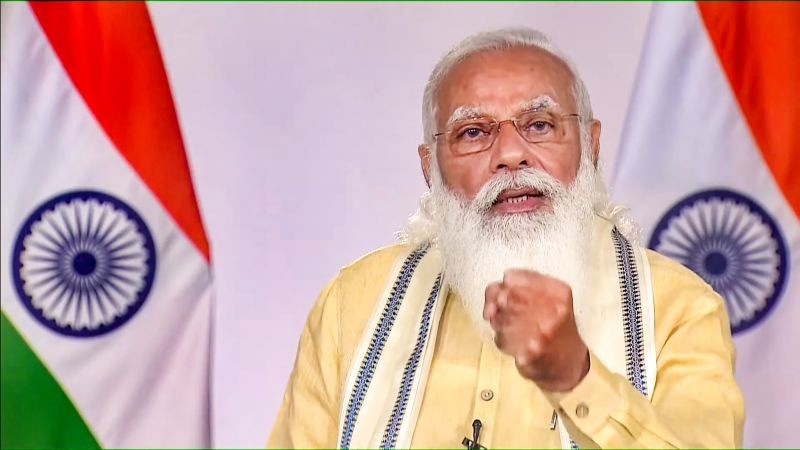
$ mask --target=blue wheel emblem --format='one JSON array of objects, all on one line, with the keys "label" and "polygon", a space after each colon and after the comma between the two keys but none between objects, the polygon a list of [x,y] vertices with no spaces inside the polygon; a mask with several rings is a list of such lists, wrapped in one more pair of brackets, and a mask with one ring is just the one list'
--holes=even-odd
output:
[{"label": "blue wheel emblem", "polygon": [[723,189],[714,189],[692,194],[675,204],[659,221],[649,242],[649,247],[680,262],[695,272],[721,294],[725,301],[733,333],[744,331],[762,320],[772,309],[782,294],[786,281],[788,258],[788,251],[776,222],[763,208],[752,199],[740,193]]},{"label": "blue wheel emblem", "polygon": [[119,327],[131,319],[146,301],[154,280],[156,265],[156,253],[152,235],[142,219],[129,205],[110,195],[94,191],[73,191],[55,197],[42,204],[29,216],[20,229],[13,250],[11,270],[17,292],[26,309],[41,323],[57,333],[77,337],[90,337],[105,334]]}]

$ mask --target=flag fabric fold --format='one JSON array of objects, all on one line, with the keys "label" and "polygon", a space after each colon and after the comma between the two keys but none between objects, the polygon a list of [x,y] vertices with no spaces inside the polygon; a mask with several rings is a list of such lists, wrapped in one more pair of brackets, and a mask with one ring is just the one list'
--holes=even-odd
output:
[{"label": "flag fabric fold", "polygon": [[212,302],[210,257],[170,87],[147,7],[143,2],[46,2],[3,4],[0,103],[3,213],[0,228],[2,315],[2,447],[102,447],[210,447],[210,403],[209,386]]},{"label": "flag fabric fold", "polygon": [[746,416],[744,440],[745,447],[781,447],[797,445],[794,420],[800,415],[800,400],[792,383],[800,364],[795,354],[800,331],[795,325],[800,317],[800,210],[800,126],[800,3],[711,2],[654,5],[616,165],[611,172],[611,185],[616,199],[630,206],[643,227],[646,244],[693,269],[724,297],[737,351],[737,378],[745,396]]}]

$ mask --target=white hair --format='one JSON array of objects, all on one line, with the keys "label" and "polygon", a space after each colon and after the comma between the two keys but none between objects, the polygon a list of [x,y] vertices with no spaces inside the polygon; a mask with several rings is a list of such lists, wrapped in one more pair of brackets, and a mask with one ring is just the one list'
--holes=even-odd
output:
[{"label": "white hair", "polygon": [[[432,171],[439,171],[436,150],[436,142],[434,135],[437,131],[436,117],[438,108],[436,97],[441,84],[453,68],[470,56],[483,52],[517,48],[526,48],[546,51],[565,64],[572,76],[572,86],[577,112],[580,117],[579,126],[582,161],[588,161],[591,150],[591,139],[588,125],[594,119],[589,93],[575,66],[567,56],[555,46],[547,35],[537,30],[521,27],[500,29],[475,34],[464,39],[442,57],[431,72],[424,90],[422,106],[423,142],[429,146]],[[592,200],[594,212],[614,223],[623,235],[633,242],[639,242],[641,231],[640,226],[628,216],[628,208],[612,203],[609,199],[607,189],[603,181],[601,166],[597,161],[596,166],[597,173],[594,196]],[[432,225],[424,220],[429,192],[421,197],[420,208],[410,221],[413,225],[398,233],[398,237],[402,240],[416,241],[415,237],[429,236],[433,233]]]},{"label": "white hair", "polygon": [[[420,199],[419,209],[410,218],[398,238],[414,247],[429,242],[441,250],[446,283],[456,292],[470,319],[483,339],[493,338],[492,328],[482,317],[486,285],[501,279],[508,268],[520,268],[537,271],[561,280],[570,286],[575,299],[589,298],[590,290],[587,281],[594,214],[610,220],[630,239],[635,232],[636,225],[625,216],[625,209],[611,204],[598,164],[593,164],[590,125],[593,119],[588,91],[570,61],[558,51],[544,34],[530,29],[505,29],[475,35],[464,40],[442,58],[433,70],[425,89],[423,100],[423,126],[430,159],[429,188]],[[436,96],[440,85],[454,67],[468,57],[479,52],[521,47],[545,50],[563,62],[570,69],[577,112],[580,116],[580,165],[573,181],[567,186],[542,169],[527,167],[512,171],[502,171],[492,176],[472,199],[454,192],[445,184],[439,167],[434,136],[436,121]],[[519,188],[533,188],[551,201],[552,211],[540,211],[524,214],[492,215],[491,210],[501,192]]]},{"label": "white hair", "polygon": [[461,41],[439,60],[430,75],[424,90],[422,118],[423,122],[423,142],[433,150],[435,146],[436,120],[437,109],[436,98],[438,90],[442,82],[454,67],[467,58],[478,53],[515,48],[527,48],[545,51],[564,63],[571,73],[573,80],[573,92],[576,103],[577,112],[581,117],[581,127],[583,132],[593,116],[589,94],[573,63],[554,45],[548,36],[539,31],[527,28],[506,28],[475,34]]}]

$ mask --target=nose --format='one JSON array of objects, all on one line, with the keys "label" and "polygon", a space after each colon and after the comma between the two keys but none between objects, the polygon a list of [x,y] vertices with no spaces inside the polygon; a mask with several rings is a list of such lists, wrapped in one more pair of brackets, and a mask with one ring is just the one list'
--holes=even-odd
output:
[{"label": "nose", "polygon": [[491,149],[491,165],[493,172],[512,171],[530,167],[533,162],[533,155],[531,149],[531,145],[526,142],[519,134],[511,121],[503,121],[498,124],[497,137]]}]

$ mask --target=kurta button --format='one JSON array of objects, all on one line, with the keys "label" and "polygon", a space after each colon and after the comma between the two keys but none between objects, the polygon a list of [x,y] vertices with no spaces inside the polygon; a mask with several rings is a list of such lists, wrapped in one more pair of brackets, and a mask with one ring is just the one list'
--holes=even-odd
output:
[{"label": "kurta button", "polygon": [[576,414],[579,418],[583,418],[587,416],[589,414],[589,410],[588,406],[584,403],[579,403],[576,408],[575,412]]},{"label": "kurta button", "polygon": [[485,389],[480,392],[480,396],[482,400],[486,401],[490,401],[493,397],[494,395],[492,390],[488,389]]}]

